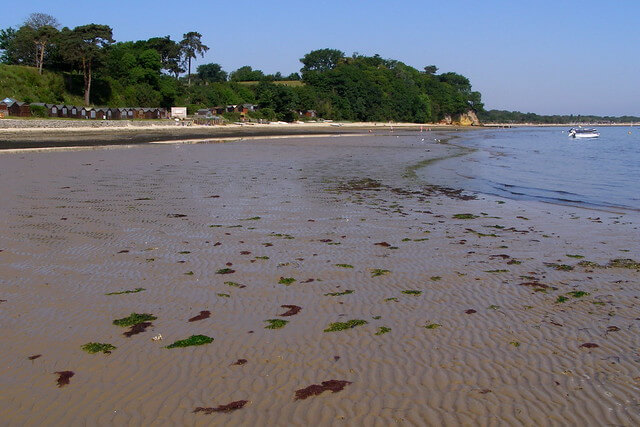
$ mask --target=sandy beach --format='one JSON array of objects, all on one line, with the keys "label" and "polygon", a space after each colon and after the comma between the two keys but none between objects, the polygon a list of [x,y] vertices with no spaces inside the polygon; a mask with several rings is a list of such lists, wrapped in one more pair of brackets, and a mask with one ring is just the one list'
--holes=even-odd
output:
[{"label": "sandy beach", "polygon": [[[0,412],[3,425],[518,425],[639,425],[640,419],[639,266],[625,259],[640,261],[640,213],[593,210],[467,194],[417,180],[415,167],[461,152],[457,146],[436,141],[451,137],[451,132],[382,131],[362,134],[355,128],[346,134],[203,144],[149,144],[60,152],[0,152],[0,177],[3,187],[0,208],[0,317],[3,327],[0,357]],[[0,140],[25,147],[38,139],[3,133]],[[202,346],[166,348],[193,335],[207,338]],[[125,328],[113,323],[134,313],[152,315]],[[111,351],[91,354],[81,348],[88,343],[112,344]],[[93,141],[109,141],[107,131]],[[64,136],[51,135],[63,147]]]}]

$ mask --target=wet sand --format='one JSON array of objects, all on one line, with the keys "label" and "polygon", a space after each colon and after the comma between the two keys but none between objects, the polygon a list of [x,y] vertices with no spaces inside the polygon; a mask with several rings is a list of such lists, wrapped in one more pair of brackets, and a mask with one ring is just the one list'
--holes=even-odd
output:
[{"label": "wet sand", "polygon": [[[640,422],[638,304],[639,276],[638,269],[577,264],[584,260],[603,266],[616,258],[640,258],[638,213],[606,212],[479,196],[475,199],[416,180],[412,166],[459,152],[456,147],[432,141],[442,135],[403,132],[397,135],[341,136],[190,145],[178,144],[117,147],[108,150],[0,153],[0,177],[3,186],[0,213],[0,313],[3,328],[0,361],[0,412],[5,425],[133,424],[138,425],[497,425],[636,425]],[[133,313],[154,315],[145,331],[127,337],[122,334],[130,330],[112,323]],[[171,343],[201,334],[214,340],[201,346],[167,349]],[[89,354],[80,347],[91,342],[115,345],[110,354]],[[324,333],[334,322],[352,322],[354,328]],[[276,319],[288,321],[281,329],[266,329]]]}]

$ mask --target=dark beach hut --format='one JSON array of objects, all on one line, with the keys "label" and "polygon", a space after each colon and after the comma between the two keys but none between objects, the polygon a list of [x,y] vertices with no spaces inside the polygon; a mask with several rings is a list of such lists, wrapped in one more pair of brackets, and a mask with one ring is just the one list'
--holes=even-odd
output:
[{"label": "dark beach hut", "polygon": [[0,102],[0,118],[8,116],[8,107],[6,103],[2,102]]},{"label": "dark beach hut", "polygon": [[30,107],[29,103],[16,101],[12,103],[12,104],[8,106],[8,112],[10,116],[26,117],[30,117],[31,115]]}]

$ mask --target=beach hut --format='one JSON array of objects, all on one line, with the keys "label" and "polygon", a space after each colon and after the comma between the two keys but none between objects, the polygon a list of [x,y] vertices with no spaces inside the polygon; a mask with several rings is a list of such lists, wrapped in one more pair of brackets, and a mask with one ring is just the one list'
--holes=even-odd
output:
[{"label": "beach hut", "polygon": [[72,118],[79,118],[80,116],[80,108],[76,106],[69,106],[69,114],[68,116]]},{"label": "beach hut", "polygon": [[8,106],[8,115],[12,116],[25,117],[30,117],[31,113],[29,103],[17,101]]}]

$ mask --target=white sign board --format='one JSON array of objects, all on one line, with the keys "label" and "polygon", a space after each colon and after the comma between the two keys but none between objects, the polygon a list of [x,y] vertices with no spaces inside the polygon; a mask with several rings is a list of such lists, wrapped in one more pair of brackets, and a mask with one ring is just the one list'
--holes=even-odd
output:
[{"label": "white sign board", "polygon": [[185,107],[171,107],[171,118],[175,118],[186,119],[187,117],[187,108]]}]

